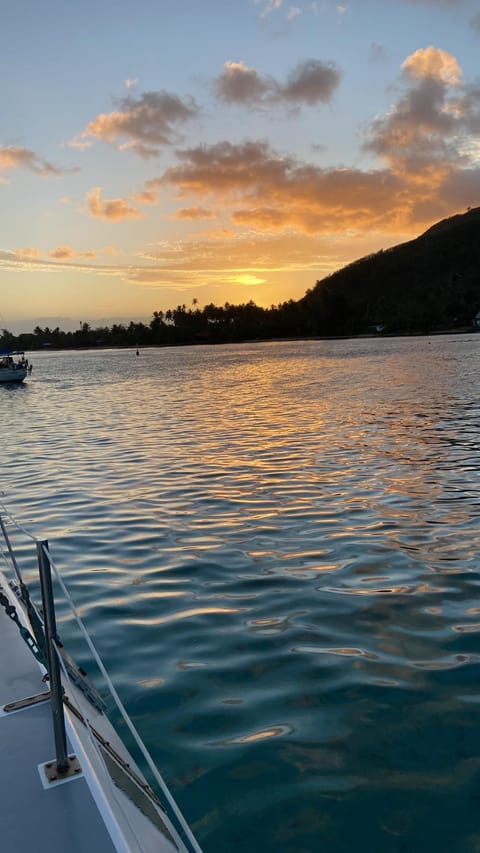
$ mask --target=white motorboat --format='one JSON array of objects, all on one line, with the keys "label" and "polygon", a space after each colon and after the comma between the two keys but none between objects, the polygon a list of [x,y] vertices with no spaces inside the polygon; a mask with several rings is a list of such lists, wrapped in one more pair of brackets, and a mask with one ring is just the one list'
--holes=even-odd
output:
[{"label": "white motorboat", "polygon": [[[0,849],[5,853],[136,853],[202,853],[199,846],[128,716],[83,625],[51,556],[46,542],[35,540],[43,606],[37,608],[24,581],[12,544],[20,529],[9,513],[0,505],[0,554],[9,572],[0,571],[0,751],[2,757],[0,768]],[[130,731],[151,772],[156,790],[152,789],[107,717],[103,700],[84,672],[65,651],[57,635],[52,586],[52,568],[95,660]]]},{"label": "white motorboat", "polygon": [[23,351],[2,350],[0,353],[0,383],[17,383],[22,382],[31,370],[31,366],[26,358]]}]

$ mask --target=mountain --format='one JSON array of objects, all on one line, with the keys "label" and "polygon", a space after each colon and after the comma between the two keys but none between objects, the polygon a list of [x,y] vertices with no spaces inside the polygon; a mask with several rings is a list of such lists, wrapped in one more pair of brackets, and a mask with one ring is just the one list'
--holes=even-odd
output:
[{"label": "mountain", "polygon": [[382,250],[352,263],[317,283],[298,303],[307,316],[310,333],[322,335],[346,335],[363,333],[377,329],[387,332],[424,332],[451,329],[471,328],[473,319],[480,308],[480,206],[439,222],[417,238],[386,250]]}]

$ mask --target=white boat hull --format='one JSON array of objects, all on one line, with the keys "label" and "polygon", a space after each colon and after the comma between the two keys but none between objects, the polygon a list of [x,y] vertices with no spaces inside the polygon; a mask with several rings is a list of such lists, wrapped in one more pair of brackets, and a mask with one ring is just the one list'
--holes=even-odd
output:
[{"label": "white boat hull", "polygon": [[25,378],[27,374],[27,370],[25,367],[16,366],[12,367],[4,367],[0,368],[0,383],[17,383],[22,382]]}]

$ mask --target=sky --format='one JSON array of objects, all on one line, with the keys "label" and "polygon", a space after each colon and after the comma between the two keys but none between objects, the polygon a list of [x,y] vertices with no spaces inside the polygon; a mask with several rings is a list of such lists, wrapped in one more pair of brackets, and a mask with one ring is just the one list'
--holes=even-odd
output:
[{"label": "sky", "polygon": [[480,204],[480,0],[210,0],[82,0],[81,4],[60,0],[7,0],[1,12],[0,96],[0,328],[30,332],[36,325],[72,329],[85,322],[95,326],[151,319],[153,312],[184,305],[255,302],[267,306],[302,297],[316,282],[350,261],[415,237],[441,219]]}]

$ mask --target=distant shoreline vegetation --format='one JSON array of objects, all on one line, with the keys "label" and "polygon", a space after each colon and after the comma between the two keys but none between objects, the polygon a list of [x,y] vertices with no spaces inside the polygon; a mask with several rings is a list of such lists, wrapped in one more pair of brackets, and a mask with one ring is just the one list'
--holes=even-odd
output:
[{"label": "distant shoreline vegetation", "polygon": [[25,350],[105,347],[168,346],[191,344],[217,344],[259,340],[318,337],[329,338],[376,334],[405,335],[480,330],[480,206],[439,222],[416,239],[360,259],[316,283],[302,298],[263,308],[250,301],[244,304],[217,306],[211,303],[199,309],[195,298],[190,308],[183,304],[166,311],[155,311],[149,324],[134,322],[94,328],[84,321],[75,331],[35,327],[33,332],[14,335],[6,329],[1,330],[0,347]]},{"label": "distant shoreline vegetation", "polygon": [[33,351],[43,349],[67,349],[123,347],[169,346],[203,344],[218,344],[277,339],[355,337],[361,335],[412,335],[447,332],[467,332],[476,328],[474,319],[463,317],[455,322],[451,317],[445,325],[430,324],[420,317],[414,318],[404,327],[397,325],[371,324],[361,329],[349,316],[343,299],[336,299],[324,291],[320,308],[315,311],[308,300],[309,293],[300,303],[292,301],[269,308],[258,307],[252,300],[248,304],[218,306],[208,305],[202,309],[183,306],[165,312],[155,311],[149,323],[135,322],[95,327],[83,321],[75,331],[36,327],[32,333],[13,334],[6,329],[0,331],[0,349],[15,349]]},{"label": "distant shoreline vegetation", "polygon": [[[266,340],[274,338],[303,337],[318,334],[317,323],[313,323],[306,306],[292,300],[281,305],[263,309],[250,300],[247,304],[217,306],[210,304],[203,307],[180,305],[166,312],[155,311],[149,323],[135,322],[94,327],[85,321],[74,331],[63,331],[59,328],[37,327],[30,333],[13,334],[6,329],[2,329],[0,335],[0,347],[24,350],[107,347],[168,346],[191,344],[218,344],[254,340]],[[339,324],[332,324],[332,334],[336,334]]]}]

